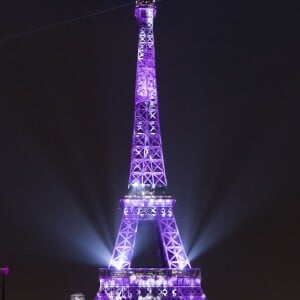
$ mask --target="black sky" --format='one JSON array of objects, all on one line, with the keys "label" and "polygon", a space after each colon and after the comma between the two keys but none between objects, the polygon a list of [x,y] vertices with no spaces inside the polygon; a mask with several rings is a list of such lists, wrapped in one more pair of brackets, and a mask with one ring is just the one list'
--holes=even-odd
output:
[{"label": "black sky", "polygon": [[[204,289],[209,299],[252,300],[299,299],[299,251],[297,247],[299,236],[299,95],[299,30],[296,10],[283,1],[190,1],[164,0],[159,5],[155,26],[157,65],[161,122],[165,157],[170,192],[177,200],[176,215],[188,252],[194,253],[193,265],[202,267]],[[0,265],[9,265],[11,269],[7,282],[7,299],[68,299],[72,292],[81,291],[91,300],[97,291],[98,266],[103,266],[101,258],[105,256],[100,240],[111,250],[119,223],[118,200],[126,193],[132,128],[137,35],[137,26],[130,6],[66,25],[2,42],[8,36],[122,4],[127,1],[78,1],[14,0],[0,4],[0,103],[1,107],[0,204]],[[145,260],[143,253],[137,254],[136,260]]]}]

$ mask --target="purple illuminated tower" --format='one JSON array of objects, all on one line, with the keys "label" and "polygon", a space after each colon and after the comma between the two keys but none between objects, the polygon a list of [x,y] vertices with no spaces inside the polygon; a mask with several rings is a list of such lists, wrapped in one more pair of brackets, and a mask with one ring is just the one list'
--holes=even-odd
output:
[{"label": "purple illuminated tower", "polygon": [[[100,268],[100,287],[96,299],[179,299],[206,299],[201,287],[200,269],[191,267],[180,237],[173,210],[175,200],[166,193],[167,184],[162,147],[159,118],[155,62],[155,56],[153,26],[153,21],[156,14],[155,0],[136,0],[135,13],[139,28],[135,99],[135,112],[128,193],[120,202],[123,212],[122,219],[118,235],[108,268]],[[142,221],[155,221],[159,230],[165,261],[165,268],[131,268],[131,262],[133,254],[138,225]]]}]

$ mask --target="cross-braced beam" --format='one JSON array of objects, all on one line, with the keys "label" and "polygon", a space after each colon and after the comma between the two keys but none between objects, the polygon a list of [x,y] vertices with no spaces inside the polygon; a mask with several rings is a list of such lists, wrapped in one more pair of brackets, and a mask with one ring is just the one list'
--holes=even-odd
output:
[{"label": "cross-braced beam", "polygon": [[134,126],[131,155],[131,161],[129,181],[129,187],[136,185],[147,185],[153,188],[157,186],[166,187],[167,183],[165,171],[160,130],[156,77],[155,62],[154,37],[153,30],[153,19],[157,9],[152,5],[148,5],[142,1],[144,3],[141,7],[137,6],[135,13],[139,23],[139,32],[136,79],[135,102],[135,109]]}]

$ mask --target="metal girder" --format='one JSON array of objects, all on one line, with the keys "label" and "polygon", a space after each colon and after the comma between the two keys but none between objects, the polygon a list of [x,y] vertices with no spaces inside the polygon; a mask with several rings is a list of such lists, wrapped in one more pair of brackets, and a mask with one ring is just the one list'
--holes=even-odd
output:
[{"label": "metal girder", "polygon": [[157,222],[163,245],[165,258],[169,268],[181,269],[190,268],[190,264],[184,249],[180,235],[173,212],[173,206],[176,200],[168,198],[169,202],[164,202],[165,206],[162,205],[162,199],[144,198],[137,199],[132,203],[125,200],[121,200],[124,206],[123,211],[123,215],[118,235],[112,256],[112,258],[109,266],[119,269],[130,268],[136,237],[138,230],[138,222],[149,220]]},{"label": "metal girder", "polygon": [[158,218],[158,222],[160,233],[163,243],[163,248],[165,252],[165,256],[168,263],[169,268],[182,269],[189,268],[191,267],[184,248],[176,222],[173,212],[171,215],[163,218]]},{"label": "metal girder", "polygon": [[137,216],[128,217],[124,214],[121,222],[115,246],[113,252],[109,267],[113,267],[117,269],[125,268],[129,268],[130,266],[133,253],[136,236],[138,221]]},{"label": "metal girder", "polygon": [[[108,268],[100,270],[100,288],[95,300],[168,300],[172,299],[189,300],[205,300],[206,297],[201,288],[201,282],[200,269],[191,267],[182,242],[173,211],[175,200],[165,194],[167,183],[163,154],[160,128],[156,76],[153,25],[153,20],[156,14],[155,0],[142,0],[136,2],[135,15],[138,21],[139,29],[135,98],[135,109],[129,181],[129,193],[121,202],[123,214],[116,242]],[[132,269],[131,264],[139,222],[150,220],[157,223],[165,257],[166,269],[145,268],[137,269]]]},{"label": "metal girder", "polygon": [[154,188],[155,186],[166,187],[167,183],[165,171],[160,130],[157,89],[155,63],[154,35],[153,32],[153,19],[156,12],[156,8],[152,6],[146,7],[136,7],[136,15],[139,25],[139,34],[136,79],[135,102],[134,128],[133,133],[131,156],[130,174],[129,179],[129,186],[138,185],[148,185]]},{"label": "metal girder", "polygon": [[201,288],[201,279],[200,268],[178,271],[178,270],[154,268],[133,268],[119,271],[115,271],[110,269],[100,269],[100,288],[95,300],[149,300],[200,300],[206,300],[206,297]]}]

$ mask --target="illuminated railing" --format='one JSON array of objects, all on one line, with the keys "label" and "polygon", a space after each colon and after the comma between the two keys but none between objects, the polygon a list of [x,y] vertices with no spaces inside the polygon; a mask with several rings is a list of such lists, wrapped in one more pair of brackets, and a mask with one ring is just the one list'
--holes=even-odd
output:
[{"label": "illuminated railing", "polygon": [[100,269],[100,289],[98,295],[99,298],[104,299],[200,299],[206,299],[201,288],[201,274],[199,268],[195,268],[182,270],[157,268],[134,268],[130,269],[117,270],[113,269]]}]

